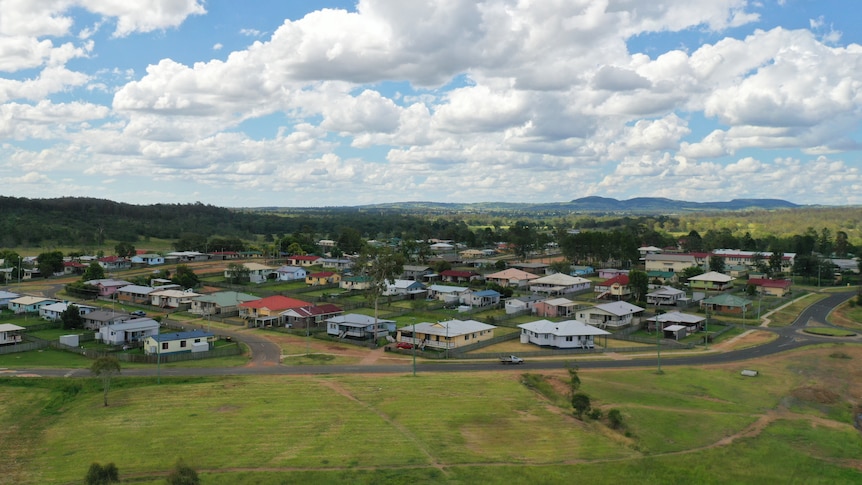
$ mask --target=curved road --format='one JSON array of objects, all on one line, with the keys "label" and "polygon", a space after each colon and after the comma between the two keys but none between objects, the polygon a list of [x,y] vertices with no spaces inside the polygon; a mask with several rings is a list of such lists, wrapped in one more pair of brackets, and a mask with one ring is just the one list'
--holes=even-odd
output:
[{"label": "curved road", "polygon": [[[803,333],[801,329],[810,322],[825,325],[828,312],[856,294],[853,292],[833,293],[805,309],[790,326],[780,328],[754,327],[778,334],[778,338],[763,345],[727,352],[666,358],[661,361],[661,366],[694,366],[712,364],[721,364],[758,358],[814,344],[836,342],[836,337],[824,337]],[[279,351],[278,347],[261,336],[249,331],[224,331],[220,329],[219,333],[232,336],[249,345],[256,357],[249,366],[229,368],[169,368],[160,370],[162,376],[199,376],[285,374],[295,375],[310,374],[394,373],[403,373],[412,371],[411,365],[347,365],[287,366],[275,364],[281,355],[270,355]],[[431,362],[417,363],[417,372],[447,372],[480,371],[510,369],[559,369],[569,364],[564,360],[532,361],[524,366],[502,366],[498,363],[444,362]],[[657,363],[655,358],[624,360],[578,361],[577,365],[582,369],[649,367]],[[22,369],[13,372],[48,377],[90,377],[89,369]],[[123,371],[124,376],[156,376],[156,369],[128,369]],[[848,341],[844,337],[839,341]],[[859,338],[852,340],[858,342]]]}]

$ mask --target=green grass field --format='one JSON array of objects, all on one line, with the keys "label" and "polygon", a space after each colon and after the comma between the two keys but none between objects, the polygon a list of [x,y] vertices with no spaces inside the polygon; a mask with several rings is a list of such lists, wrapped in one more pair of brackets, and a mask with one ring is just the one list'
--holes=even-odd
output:
[{"label": "green grass field", "polygon": [[575,420],[567,403],[566,371],[541,371],[538,378],[546,382],[540,393],[523,383],[522,370],[480,373],[422,373],[416,378],[408,375],[281,376],[163,379],[159,386],[153,378],[116,378],[104,408],[100,384],[92,379],[0,378],[0,484],[52,484],[79,483],[91,462],[116,463],[122,480],[158,484],[180,456],[198,471],[204,484],[351,483],[571,483],[572,477],[587,483],[859,483],[862,437],[852,426],[849,407],[862,393],[862,345],[841,345],[794,352],[744,365],[761,371],[756,379],[738,375],[742,364],[705,369],[668,367],[661,376],[649,369],[580,371],[581,391],[589,395],[595,408],[622,410],[624,429],[612,430],[605,420]]}]

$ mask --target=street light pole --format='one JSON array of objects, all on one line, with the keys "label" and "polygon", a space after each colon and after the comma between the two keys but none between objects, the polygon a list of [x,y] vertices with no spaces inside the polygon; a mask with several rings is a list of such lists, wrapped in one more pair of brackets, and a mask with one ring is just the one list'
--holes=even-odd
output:
[{"label": "street light pole", "polygon": [[707,306],[705,310],[706,311],[705,330],[705,335],[704,339],[705,345],[705,350],[708,350],[709,338],[708,328],[709,318],[709,307]]},{"label": "street light pole", "polygon": [[416,348],[417,344],[416,343],[415,318],[412,318],[412,357],[413,377],[416,377]]},{"label": "street light pole", "polygon": [[656,309],[656,329],[657,351],[657,374],[662,374],[663,372],[661,368],[660,352],[661,344],[660,342],[661,334],[663,331],[663,327],[660,322],[660,316],[664,311]]}]

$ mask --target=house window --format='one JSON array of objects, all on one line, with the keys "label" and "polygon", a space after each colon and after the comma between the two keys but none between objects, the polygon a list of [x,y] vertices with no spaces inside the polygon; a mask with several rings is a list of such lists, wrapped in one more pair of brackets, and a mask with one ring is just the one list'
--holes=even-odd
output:
[{"label": "house window", "polygon": [[566,339],[567,342],[569,342],[573,341],[573,337],[571,336],[567,336]]},{"label": "house window", "polygon": [[167,342],[163,342],[161,345],[162,350],[168,350],[169,346],[169,343]]},{"label": "house window", "polygon": [[195,339],[194,342],[196,343],[200,343],[201,339],[197,338],[199,339]]},{"label": "house window", "polygon": [[180,346],[181,348],[185,348],[187,345],[187,341],[183,340],[181,341],[180,342]]}]

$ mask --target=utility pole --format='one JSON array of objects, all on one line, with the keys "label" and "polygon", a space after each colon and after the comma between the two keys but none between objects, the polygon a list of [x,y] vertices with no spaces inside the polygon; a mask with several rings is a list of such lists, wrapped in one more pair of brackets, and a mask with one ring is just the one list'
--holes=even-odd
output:
[{"label": "utility pole", "polygon": [[416,377],[416,345],[417,347],[416,338],[416,333],[415,329],[416,321],[415,316],[412,320],[412,357],[413,363],[412,361],[413,371],[413,377]]},{"label": "utility pole", "polygon": [[705,346],[705,350],[708,350],[709,338],[708,328],[709,318],[709,306],[705,307],[706,314],[705,327],[705,335],[704,340]]},{"label": "utility pole", "polygon": [[663,331],[663,326],[660,321],[660,315],[665,313],[661,310],[656,309],[656,329],[657,351],[657,374],[663,374],[661,367],[660,353],[661,345],[661,335]]}]

